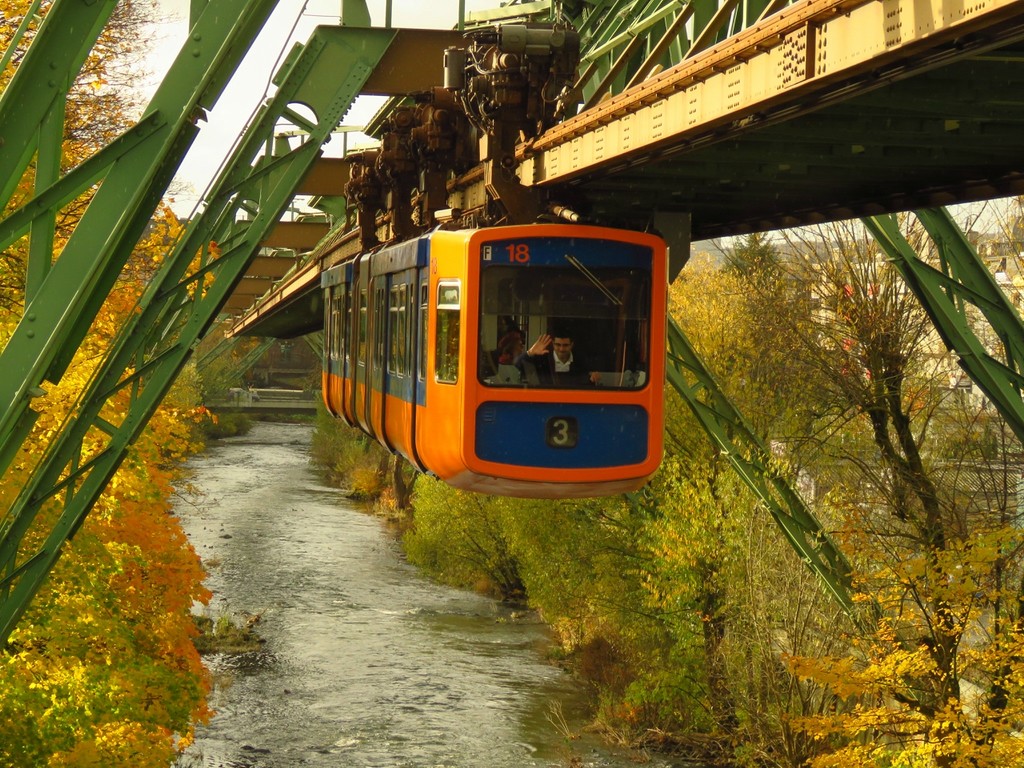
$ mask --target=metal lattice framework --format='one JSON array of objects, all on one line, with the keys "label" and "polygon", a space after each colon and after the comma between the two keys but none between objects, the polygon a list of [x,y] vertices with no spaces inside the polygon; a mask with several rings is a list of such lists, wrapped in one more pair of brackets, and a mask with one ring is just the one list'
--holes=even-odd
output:
[{"label": "metal lattice framework", "polygon": [[[126,454],[258,250],[393,37],[391,30],[353,30],[321,27],[278,73],[278,88],[247,128],[207,197],[203,215],[194,218],[167,257],[57,437],[50,444],[0,526],[0,637],[6,638]],[[84,171],[79,166],[41,194],[50,202],[69,199],[77,185],[101,177],[101,187],[70,241],[52,264],[35,295],[27,296],[25,314],[0,357],[0,364],[17,372],[0,386],[5,404],[2,423],[3,469],[20,448],[36,416],[29,405],[45,380],[58,381],[166,186],[196,128],[190,116],[217,96],[210,90],[224,83],[272,8],[273,2],[228,0],[238,6],[229,12],[224,3],[196,20],[191,38],[217,41],[214,52],[185,47],[134,134],[157,135],[162,153],[147,145],[143,160],[120,154],[120,162]],[[43,206],[35,200],[0,222],[6,242],[33,227],[49,231],[31,214]],[[296,145],[272,140],[282,125],[297,134]],[[128,406],[111,407],[114,398],[127,394]],[[179,122],[169,126],[163,115],[181,115]],[[26,537],[49,519],[39,536]],[[31,67],[15,76],[33,76]]]}]

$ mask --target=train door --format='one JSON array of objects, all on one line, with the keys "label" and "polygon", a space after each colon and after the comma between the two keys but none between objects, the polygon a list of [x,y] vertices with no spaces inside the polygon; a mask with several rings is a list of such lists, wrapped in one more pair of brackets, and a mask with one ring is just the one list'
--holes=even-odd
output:
[{"label": "train door", "polygon": [[413,321],[409,340],[412,369],[410,378],[411,390],[410,394],[411,406],[410,436],[411,442],[409,460],[421,470],[425,472],[426,466],[417,447],[424,438],[419,435],[420,426],[426,401],[426,388],[429,308],[429,275],[426,269],[417,269],[414,274],[414,279],[410,285],[410,313]]},{"label": "train door", "polygon": [[325,406],[333,416],[348,419],[345,413],[343,396],[345,369],[345,357],[347,353],[346,339],[348,287],[344,279],[343,267],[338,267],[325,274],[323,282],[325,289],[325,310],[322,389]]},{"label": "train door", "polygon": [[322,394],[325,406],[332,415],[338,417],[339,410],[332,398],[332,380],[337,375],[334,364],[333,349],[334,344],[333,331],[335,324],[333,316],[339,309],[336,305],[336,286],[324,287],[324,343],[322,353],[322,375],[321,384]]},{"label": "train door", "polygon": [[431,234],[429,244],[429,281],[425,302],[421,293],[421,311],[426,304],[425,319],[420,320],[426,332],[426,338],[421,340],[421,350],[425,347],[424,386],[425,407],[418,410],[416,426],[417,449],[428,468],[440,477],[447,479],[460,472],[465,465],[462,457],[463,397],[466,380],[467,331],[463,321],[468,298],[465,238],[461,233],[439,231]]},{"label": "train door", "polygon": [[416,275],[415,269],[406,269],[391,276],[388,292],[387,360],[385,386],[385,401],[383,419],[389,442],[395,450],[410,458],[412,454],[412,425],[414,406],[413,394],[414,364],[412,339],[413,335]]},{"label": "train door", "polygon": [[426,266],[429,240],[425,237],[391,246],[375,253],[373,262],[371,315],[380,318],[373,327],[375,366],[374,393],[376,397],[378,376],[381,395],[379,405],[376,400],[371,415],[380,440],[392,450],[402,454],[419,467],[423,468],[417,455],[414,434],[416,404],[425,402],[422,392],[417,392],[417,384],[423,380],[418,368],[421,362],[417,355],[417,288]]},{"label": "train door", "polygon": [[353,278],[353,299],[355,303],[353,315],[353,345],[354,357],[351,413],[358,426],[368,433],[375,436],[370,423],[366,417],[369,399],[370,381],[369,305],[370,297],[369,253],[357,258],[356,265],[356,273]]},{"label": "train door", "polygon": [[371,278],[369,287],[370,313],[369,329],[371,340],[368,356],[369,379],[365,404],[366,410],[365,416],[370,434],[390,448],[391,446],[384,429],[386,350],[388,314],[387,307],[387,298],[390,279],[388,275],[379,275]]},{"label": "train door", "polygon": [[338,332],[338,341],[340,346],[339,369],[341,379],[338,395],[342,418],[352,427],[356,424],[351,406],[353,386],[353,301],[354,293],[352,280],[353,272],[353,265],[348,263],[341,266],[342,282],[340,286],[341,317]]}]

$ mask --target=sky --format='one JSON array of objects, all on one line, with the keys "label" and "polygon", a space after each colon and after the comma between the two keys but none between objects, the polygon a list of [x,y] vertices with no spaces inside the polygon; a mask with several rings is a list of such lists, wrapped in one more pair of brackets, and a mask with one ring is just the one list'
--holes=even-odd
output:
[{"label": "sky", "polygon": [[[305,42],[316,25],[339,23],[341,0],[279,0],[275,10],[206,122],[200,123],[202,131],[182,165],[172,189],[175,213],[188,216],[249,118],[267,95],[271,77],[293,42]],[[151,75],[147,79],[145,102],[154,91],[179,50],[188,33],[187,22],[190,0],[156,0],[157,16],[163,20],[150,29],[151,50],[142,64]],[[411,28],[453,28],[457,23],[459,0],[392,0],[392,26]],[[372,117],[381,98],[359,101],[346,117],[345,125],[358,126]],[[385,26],[385,0],[367,0],[373,26]],[[466,0],[466,11],[497,7],[499,0]],[[339,153],[340,140],[336,138],[325,148],[328,154]]]}]

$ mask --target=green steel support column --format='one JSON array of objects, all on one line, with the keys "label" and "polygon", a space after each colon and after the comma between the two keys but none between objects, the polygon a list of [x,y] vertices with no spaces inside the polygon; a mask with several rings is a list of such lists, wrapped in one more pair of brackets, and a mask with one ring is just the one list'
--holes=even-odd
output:
[{"label": "green steel support column", "polygon": [[[899,230],[897,218],[892,215],[876,216],[863,221],[929,315],[947,347],[958,355],[960,365],[991,400],[1019,440],[1024,441],[1024,403],[1021,396],[1024,380],[1020,365],[1024,358],[1024,322],[947,211],[941,208],[917,211],[916,215],[926,229],[938,248],[941,270],[921,260]],[[1005,361],[999,360],[988,351],[973,329],[966,313],[967,303],[980,310],[1001,342]]]},{"label": "green steel support column", "polygon": [[[5,641],[58,558],[65,542],[74,534],[208,328],[268,234],[290,202],[292,195],[393,38],[393,31],[321,27],[298,55],[291,56],[276,79],[279,88],[247,131],[219,177],[200,217],[192,220],[147,289],[137,312],[130,315],[93,381],[0,526],[0,564],[6,565],[0,584],[0,641]],[[260,158],[261,150],[280,122],[297,118],[290,104],[303,104],[303,114],[313,111],[314,120],[300,120],[308,134],[301,145],[280,158]],[[38,546],[26,544],[25,535],[45,505],[52,505],[58,515]],[[111,408],[112,399],[122,392],[130,396],[128,408]]]},{"label": "green steel support column", "polygon": [[228,337],[224,336],[211,348],[199,355],[194,356],[193,361],[198,371],[202,374],[203,370],[209,367],[218,358],[230,352],[237,343],[236,337]]},{"label": "green steel support column", "polygon": [[243,356],[230,370],[230,376],[240,378],[254,366],[258,361],[278,340],[272,337],[269,337],[260,339],[259,343]]},{"label": "green steel support column", "polygon": [[61,111],[67,91],[114,9],[117,0],[96,0],[90,3],[79,0],[55,0],[17,69],[0,98],[0,128],[4,140],[0,150],[0,210],[7,206],[31,159],[38,148],[40,127],[49,112],[58,104]]},{"label": "green steel support column", "polygon": [[[202,354],[193,354],[192,360],[202,380],[204,390],[207,395],[230,387],[230,377],[234,375],[234,366],[229,366],[232,370],[231,374],[226,375],[221,372],[211,373],[214,364],[221,358],[230,354],[239,343],[239,338],[223,336],[214,346]],[[218,331],[214,328],[211,328],[207,337]],[[223,368],[229,368],[226,364]]]},{"label": "green steel support column", "polygon": [[[59,381],[198,131],[194,121],[203,110],[212,107],[226,82],[274,7],[276,0],[218,0],[198,21],[139,124],[118,141],[118,151],[82,163],[86,170],[74,171],[0,222],[0,229],[14,237],[38,220],[36,234],[61,200],[69,200],[98,180],[102,180],[87,211],[25,306],[24,315],[0,356],[0,367],[6,374],[0,381],[0,475],[4,471],[36,420],[30,399],[42,393],[42,380]],[[66,28],[50,26],[51,21],[74,21],[80,25],[98,23],[95,17],[53,16],[62,5],[55,4],[27,54],[13,81],[0,98],[0,130],[8,147],[12,136],[36,135],[51,106],[31,99],[19,79],[46,71],[45,63],[29,67],[29,57],[50,56],[57,61],[68,47]],[[0,173],[22,173],[29,156],[0,155]],[[105,4],[73,1],[71,8],[94,8]],[[52,100],[57,90],[37,87]],[[65,65],[69,68],[84,57],[84,52]],[[70,187],[67,178],[86,186]],[[30,133],[25,127],[34,118]]]},{"label": "green steel support column", "polygon": [[720,448],[742,480],[759,498],[803,561],[819,578],[848,614],[857,622],[858,617],[851,595],[849,564],[785,477],[776,468],[769,451],[760,438],[719,387],[675,321],[669,318],[669,348],[667,372],[668,381],[680,394],[714,443]]},{"label": "green steel support column", "polygon": [[[36,197],[59,179],[62,154],[62,144],[66,113],[66,102],[58,100],[44,118],[40,127],[40,141],[35,170],[35,189]],[[52,264],[56,226],[57,210],[48,207],[32,224],[25,284],[25,305],[30,303],[45,280]]]}]

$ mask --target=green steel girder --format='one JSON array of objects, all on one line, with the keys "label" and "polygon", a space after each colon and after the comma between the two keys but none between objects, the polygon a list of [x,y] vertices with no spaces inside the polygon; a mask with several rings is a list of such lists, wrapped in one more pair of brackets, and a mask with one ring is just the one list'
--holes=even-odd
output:
[{"label": "green steel girder", "polygon": [[680,394],[695,417],[732,466],[738,475],[760,500],[796,552],[853,620],[859,621],[852,598],[849,563],[780,470],[765,444],[724,393],[674,320],[670,316],[668,326],[668,362],[666,373],[669,384]]},{"label": "green steel girder", "polygon": [[[0,223],[8,238],[24,231],[26,220],[39,222],[31,238],[52,242],[53,207],[102,179],[85,213],[56,260],[32,273],[38,278],[26,298],[24,314],[0,356],[0,367],[7,373],[0,381],[0,475],[4,472],[38,416],[31,408],[31,399],[42,393],[42,380],[59,381],[145,227],[198,130],[193,121],[212,105],[275,5],[277,0],[221,0],[201,15],[140,122],[118,147],[71,173],[71,181],[57,182]],[[57,93],[64,94],[105,19],[96,8],[114,3],[72,1],[55,3],[0,102],[0,125],[6,146],[36,146],[30,138],[40,134]],[[0,154],[0,178],[5,179],[6,202],[32,155],[28,152]],[[30,78],[43,79],[49,86],[42,90]],[[59,152],[59,148],[39,148],[40,154]],[[50,140],[60,142],[51,130]],[[67,7],[64,15],[52,15]],[[33,86],[41,93],[33,98]]]},{"label": "green steel girder", "polygon": [[[36,193],[56,181],[60,174],[66,102],[62,95],[66,93],[117,3],[108,1],[96,3],[56,2],[41,22],[37,38],[46,42],[30,45],[6,89],[0,108],[0,125],[4,126],[4,152],[0,152],[0,207],[6,208],[32,158],[36,157],[34,187]],[[26,272],[26,303],[35,296],[49,271],[53,252],[56,211],[51,208],[38,208],[36,218],[40,230],[30,243]],[[3,67],[8,66],[41,4],[34,2],[27,10],[3,57]]]},{"label": "green steel girder", "polygon": [[304,335],[303,339],[314,353],[321,355],[324,353],[324,336],[323,331],[318,331]]},{"label": "green steel girder", "polygon": [[201,372],[212,364],[220,357],[227,354],[236,346],[237,342],[234,337],[222,336],[213,346],[209,347],[204,351],[198,354],[194,354],[193,361],[197,369]]},{"label": "green steel girder", "polygon": [[[1024,324],[1015,308],[945,208],[916,210],[915,215],[925,228],[938,249],[939,267],[931,266],[919,258],[900,230],[896,215],[885,215],[862,219],[864,223],[925,309],[947,347],[958,355],[960,365],[992,402],[1019,440],[1024,441],[1024,403],[1020,394],[1024,384],[1021,366],[1024,356]],[[1005,361],[993,356],[973,329],[967,314],[968,304],[981,312],[1000,341]]]},{"label": "green steel girder", "polygon": [[607,94],[619,92],[643,80],[655,66],[672,66],[755,23],[763,16],[788,4],[789,0],[770,2],[766,0],[604,0],[582,4],[570,21],[580,33],[583,44],[582,72],[576,84],[587,107],[592,106]]},{"label": "green steel girder", "polygon": [[83,190],[102,180],[113,164],[133,151],[140,143],[166,124],[159,113],[151,113],[140,120],[137,124],[60,178],[38,192],[29,204],[23,205],[11,213],[0,222],[0,249],[6,248],[33,230],[34,223],[44,216],[51,215],[81,194]]},{"label": "green steel girder", "polygon": [[[291,201],[292,195],[393,38],[393,31],[320,27],[298,54],[290,57],[275,80],[279,88],[247,130],[212,189],[202,215],[192,220],[146,291],[137,309],[128,319],[94,379],[60,433],[50,445],[0,527],[0,641],[7,638],[59,556],[62,546],[75,533],[202,337],[269,232]],[[274,158],[263,155],[283,117],[293,113],[292,104],[301,104],[316,117],[304,121],[308,134],[299,145]],[[47,526],[40,546],[27,544],[29,527],[42,525],[41,511],[48,505],[54,506],[55,523]],[[113,407],[112,398],[127,392],[130,405]],[[87,453],[87,439],[102,446]]]},{"label": "green steel girder", "polygon": [[[55,110],[62,112],[66,93],[117,4],[117,0],[97,0],[93,2],[78,0],[56,0],[48,11],[35,37],[0,99],[0,124],[3,130],[3,143],[0,149],[0,209],[6,208],[33,156],[40,147],[40,127],[49,114]],[[5,66],[23,29],[19,28],[5,57]]]}]

